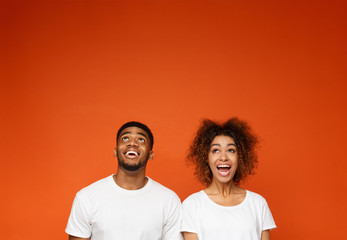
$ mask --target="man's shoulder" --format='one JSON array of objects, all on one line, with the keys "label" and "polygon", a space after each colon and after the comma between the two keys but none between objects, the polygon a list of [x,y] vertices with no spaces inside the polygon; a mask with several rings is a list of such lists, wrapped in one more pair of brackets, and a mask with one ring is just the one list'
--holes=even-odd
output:
[{"label": "man's shoulder", "polygon": [[110,186],[109,182],[110,184],[110,178],[112,178],[112,174],[111,176],[106,177],[95,182],[83,188],[78,192],[77,191],[77,195],[83,196],[87,195],[91,195],[98,194],[98,192],[102,192],[103,191]]},{"label": "man's shoulder", "polygon": [[150,178],[149,177],[149,181],[151,182],[151,187],[153,192],[154,191],[159,194],[170,197],[175,198],[179,198],[175,192],[169,188],[154,180]]}]

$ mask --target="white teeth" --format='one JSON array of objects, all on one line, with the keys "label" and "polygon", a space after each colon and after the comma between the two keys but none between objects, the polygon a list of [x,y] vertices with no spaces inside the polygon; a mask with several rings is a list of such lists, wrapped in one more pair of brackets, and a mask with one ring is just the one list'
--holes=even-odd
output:
[{"label": "white teeth", "polygon": [[228,165],[218,165],[218,167],[231,167]]},{"label": "white teeth", "polygon": [[137,152],[133,151],[127,151],[126,154],[127,155],[133,154],[137,156],[139,155]]}]

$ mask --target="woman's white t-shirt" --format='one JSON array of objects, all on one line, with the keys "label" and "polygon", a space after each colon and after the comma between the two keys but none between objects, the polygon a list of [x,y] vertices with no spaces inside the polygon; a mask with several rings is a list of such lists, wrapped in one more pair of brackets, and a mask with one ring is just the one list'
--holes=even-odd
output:
[{"label": "woman's white t-shirt", "polygon": [[256,193],[246,190],[246,197],[239,205],[233,206],[221,206],[212,201],[203,190],[189,196],[182,204],[183,210],[183,215],[181,228],[181,232],[191,232],[197,234],[199,240],[254,240],[260,240],[262,231],[265,230],[276,228],[274,220],[266,201],[263,197]]}]

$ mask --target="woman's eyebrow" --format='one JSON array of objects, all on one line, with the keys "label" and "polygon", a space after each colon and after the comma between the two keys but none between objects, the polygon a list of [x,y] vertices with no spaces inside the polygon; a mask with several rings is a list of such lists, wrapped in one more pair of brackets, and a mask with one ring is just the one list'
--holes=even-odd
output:
[{"label": "woman's eyebrow", "polygon": [[[214,143],[216,144],[212,144],[211,147],[214,146],[222,146],[220,144]],[[235,146],[236,148],[236,144],[232,143],[226,145],[229,146]]]},{"label": "woman's eyebrow", "polygon": [[214,143],[216,144],[211,144],[211,148],[213,146],[222,146],[220,144]]},{"label": "woman's eyebrow", "polygon": [[235,146],[236,148],[236,144],[232,143],[231,143],[226,146]]}]

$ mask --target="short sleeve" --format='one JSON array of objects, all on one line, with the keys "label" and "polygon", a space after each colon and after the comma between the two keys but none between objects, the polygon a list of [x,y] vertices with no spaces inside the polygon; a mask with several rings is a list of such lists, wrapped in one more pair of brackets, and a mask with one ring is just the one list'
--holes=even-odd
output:
[{"label": "short sleeve", "polygon": [[196,233],[198,232],[197,219],[197,203],[196,203],[194,198],[190,197],[188,197],[182,204],[182,215],[181,232],[187,232]]},{"label": "short sleeve", "polygon": [[163,227],[163,232],[162,239],[165,240],[182,240],[182,236],[180,233],[180,226],[182,215],[181,203],[180,200],[177,195],[175,195],[172,200],[170,206],[170,208],[167,220],[164,226]]},{"label": "short sleeve", "polygon": [[264,200],[262,206],[262,230],[269,230],[273,229],[277,227],[275,224],[273,217],[267,203],[265,199]]},{"label": "short sleeve", "polygon": [[74,200],[72,208],[68,222],[65,232],[70,235],[83,238],[89,238],[91,235],[92,230],[90,222],[90,215],[85,205],[81,200],[77,194]]}]

